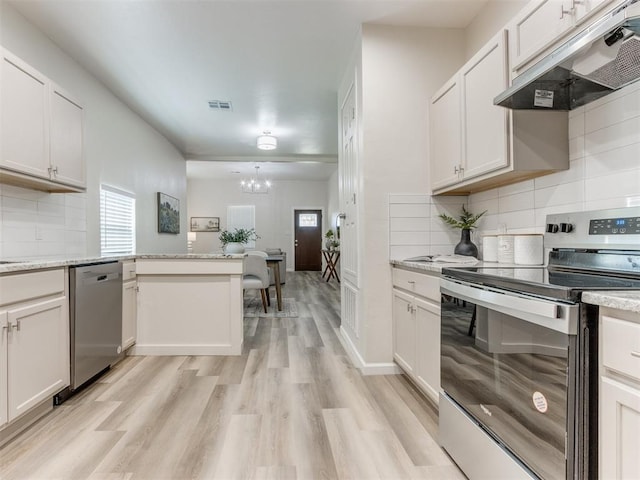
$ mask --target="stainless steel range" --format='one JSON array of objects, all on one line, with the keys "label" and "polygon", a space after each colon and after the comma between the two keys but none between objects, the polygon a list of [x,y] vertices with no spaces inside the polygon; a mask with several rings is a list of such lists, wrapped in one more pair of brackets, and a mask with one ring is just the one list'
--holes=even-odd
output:
[{"label": "stainless steel range", "polygon": [[597,322],[598,308],[581,302],[582,291],[640,289],[640,207],[548,215],[544,246],[550,249],[547,267],[507,268],[501,265],[444,269],[442,282],[441,356],[440,442],[469,478],[513,479],[518,478],[575,479],[597,478]]}]

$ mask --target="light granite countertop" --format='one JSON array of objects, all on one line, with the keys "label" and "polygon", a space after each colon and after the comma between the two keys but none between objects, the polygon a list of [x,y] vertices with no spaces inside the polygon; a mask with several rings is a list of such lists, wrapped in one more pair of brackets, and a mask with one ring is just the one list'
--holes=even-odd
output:
[{"label": "light granite countertop", "polygon": [[402,260],[390,260],[390,264],[395,266],[435,273],[441,273],[444,268],[469,267],[476,267],[513,268],[533,268],[540,267],[543,265],[520,265],[478,261],[477,263],[473,264],[450,263],[442,262],[414,262]]},{"label": "light granite countertop", "polygon": [[640,313],[640,291],[587,291],[582,293],[582,301],[586,303],[622,310],[638,313]]},{"label": "light granite countertop", "polygon": [[102,262],[117,261],[134,259],[138,258],[143,259],[188,259],[207,260],[230,259],[240,259],[244,258],[244,254],[225,255],[226,254],[140,254],[136,255],[119,256],[103,257],[85,257],[50,259],[22,259],[8,260],[12,263],[0,263],[0,274],[22,272],[54,268],[74,266]]}]

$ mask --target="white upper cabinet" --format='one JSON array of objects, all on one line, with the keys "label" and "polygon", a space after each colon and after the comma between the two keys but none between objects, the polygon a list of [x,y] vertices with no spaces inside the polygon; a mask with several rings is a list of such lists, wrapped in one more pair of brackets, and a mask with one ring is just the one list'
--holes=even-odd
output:
[{"label": "white upper cabinet", "polygon": [[571,10],[572,0],[534,0],[526,5],[523,9],[509,25],[510,48],[511,52],[510,62],[513,71],[519,71],[527,61],[545,48],[555,39],[571,28],[574,22]]},{"label": "white upper cabinet", "polygon": [[50,191],[82,191],[85,186],[85,166],[83,154],[83,110],[78,101],[58,87],[46,77],[9,52],[3,50],[0,84],[0,181]]},{"label": "white upper cabinet", "polygon": [[462,67],[440,90],[432,99],[430,111],[430,149],[431,186],[433,194],[457,194],[464,195],[567,169],[569,165],[568,136],[568,117],[566,112],[546,111],[513,111],[493,104],[493,99],[508,87],[508,77],[507,30],[502,30]]},{"label": "white upper cabinet", "polygon": [[508,110],[493,105],[493,98],[506,89],[508,85],[507,46],[507,33],[505,29],[491,41],[460,70],[462,101],[463,165],[462,178],[471,178],[499,168],[507,166],[509,160],[507,145]]},{"label": "white upper cabinet", "polygon": [[2,63],[1,96],[1,123],[0,127],[1,139],[1,144],[0,166],[16,170],[30,175],[49,178],[49,124],[48,120],[49,96],[47,80],[44,76],[21,61],[5,52]]},{"label": "white upper cabinet", "polygon": [[461,147],[462,127],[461,118],[460,77],[456,75],[442,87],[438,93],[433,97],[430,109],[430,134],[431,184],[434,189],[448,186],[457,182],[462,151]]},{"label": "white upper cabinet", "polygon": [[541,59],[545,54],[559,46],[561,42],[577,33],[595,19],[597,13],[612,9],[624,0],[532,0],[523,9],[509,24],[511,78],[514,78]]},{"label": "white upper cabinet", "polygon": [[53,167],[52,174],[54,179],[59,182],[80,187],[85,186],[85,165],[83,159],[83,109],[73,97],[57,86],[53,86],[51,98],[51,111],[50,162]]}]

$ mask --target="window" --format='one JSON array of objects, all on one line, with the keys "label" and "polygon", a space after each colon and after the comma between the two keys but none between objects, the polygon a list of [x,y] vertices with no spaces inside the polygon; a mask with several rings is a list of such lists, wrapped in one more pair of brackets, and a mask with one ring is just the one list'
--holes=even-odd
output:
[{"label": "window", "polygon": [[135,230],[135,198],[133,194],[105,185],[101,185],[100,196],[100,220],[101,242],[101,256],[133,254],[136,248],[135,241],[136,237]]},{"label": "window", "polygon": [[314,213],[306,213],[302,214],[299,214],[299,226],[302,227],[317,227],[318,225],[318,215]]},{"label": "window", "polygon": [[[255,228],[255,205],[245,205],[241,206],[227,206],[227,230],[232,232],[236,229],[251,229]],[[255,241],[252,240],[247,243],[246,247],[251,248],[255,248]]]}]

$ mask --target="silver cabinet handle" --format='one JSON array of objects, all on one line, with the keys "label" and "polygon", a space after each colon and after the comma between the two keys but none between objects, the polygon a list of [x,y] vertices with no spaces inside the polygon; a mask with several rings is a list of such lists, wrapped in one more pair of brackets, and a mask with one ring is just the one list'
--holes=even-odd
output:
[{"label": "silver cabinet handle", "polygon": [[414,285],[415,283],[415,281],[407,281],[408,284]]},{"label": "silver cabinet handle", "polygon": [[20,331],[20,320],[17,320],[15,324],[11,324],[9,321],[9,328],[13,328],[17,330],[15,331]]}]

